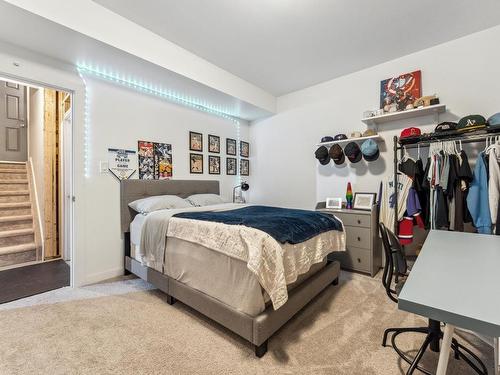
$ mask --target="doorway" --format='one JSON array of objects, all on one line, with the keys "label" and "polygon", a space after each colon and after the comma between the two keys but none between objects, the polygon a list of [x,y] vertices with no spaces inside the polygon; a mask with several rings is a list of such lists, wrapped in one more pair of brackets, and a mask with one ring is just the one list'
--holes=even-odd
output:
[{"label": "doorway", "polygon": [[0,278],[2,286],[0,290],[0,303],[5,302],[65,286],[70,285],[71,239],[71,209],[69,199],[71,195],[72,165],[71,156],[72,98],[71,93],[48,87],[42,87],[0,78]]}]

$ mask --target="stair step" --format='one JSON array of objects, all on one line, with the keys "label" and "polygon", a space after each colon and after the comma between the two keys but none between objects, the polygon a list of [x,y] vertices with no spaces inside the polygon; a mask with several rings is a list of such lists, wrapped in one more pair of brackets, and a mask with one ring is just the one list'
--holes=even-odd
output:
[{"label": "stair step", "polygon": [[11,180],[0,180],[0,184],[27,184],[28,182],[28,180],[26,179],[13,179]]},{"label": "stair step", "polygon": [[0,173],[13,174],[25,174],[27,173],[25,169],[15,168],[2,168],[1,163],[0,166]]},{"label": "stair step", "polygon": [[2,247],[0,249],[0,256],[2,255],[6,255],[10,254],[19,253],[36,250],[36,246],[34,242],[30,242],[32,243],[27,243],[25,244],[12,246]]},{"label": "stair step", "polygon": [[25,208],[31,208],[31,203],[30,201],[27,201],[23,202],[16,202],[4,203],[0,203],[0,209],[6,209]]},{"label": "stair step", "polygon": [[0,161],[0,169],[11,169],[22,170],[26,170],[26,163],[1,163]]},{"label": "stair step", "polygon": [[10,216],[0,217],[0,223],[7,222],[25,221],[32,220],[32,215],[18,215],[14,216]]},{"label": "stair step", "polygon": [[0,238],[6,238],[20,236],[34,234],[34,232],[33,228],[28,228],[24,229],[10,230],[4,231],[0,231]]},{"label": "stair step", "polygon": [[29,195],[29,191],[27,190],[10,191],[4,190],[6,191],[1,191],[0,189],[0,196],[16,196],[25,195]]}]

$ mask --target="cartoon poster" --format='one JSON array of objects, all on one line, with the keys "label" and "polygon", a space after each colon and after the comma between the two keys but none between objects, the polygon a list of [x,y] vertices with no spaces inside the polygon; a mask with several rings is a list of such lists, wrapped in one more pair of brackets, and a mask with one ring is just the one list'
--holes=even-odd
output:
[{"label": "cartoon poster", "polygon": [[168,179],[172,178],[173,173],[172,156],[172,145],[164,143],[154,143],[154,161],[155,165],[154,170],[154,178],[162,180],[163,179]]},{"label": "cartoon poster", "polygon": [[421,97],[421,71],[419,70],[381,81],[380,108],[387,112],[401,111],[406,109],[413,108],[412,104],[417,99]]},{"label": "cartoon poster", "polygon": [[152,142],[142,141],[138,141],[138,155],[139,175],[139,179],[154,179],[154,164],[155,166],[154,157],[154,148]]}]

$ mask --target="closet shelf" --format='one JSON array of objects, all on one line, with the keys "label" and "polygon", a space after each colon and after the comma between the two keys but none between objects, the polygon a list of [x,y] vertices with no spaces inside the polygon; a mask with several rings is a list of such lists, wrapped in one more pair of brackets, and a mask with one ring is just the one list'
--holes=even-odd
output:
[{"label": "closet shelf", "polygon": [[342,140],[332,141],[319,143],[316,145],[317,147],[324,146],[331,146],[334,144],[342,144],[352,142],[362,142],[368,139],[372,139],[376,141],[384,141],[384,140],[381,136],[377,134],[377,135],[368,136],[356,138],[350,138]]},{"label": "closet shelf", "polygon": [[411,109],[403,111],[395,112],[382,115],[365,118],[364,117],[361,121],[367,125],[381,124],[394,121],[406,119],[423,116],[433,115],[445,112],[446,110],[446,105],[442,104],[438,104],[421,108]]}]

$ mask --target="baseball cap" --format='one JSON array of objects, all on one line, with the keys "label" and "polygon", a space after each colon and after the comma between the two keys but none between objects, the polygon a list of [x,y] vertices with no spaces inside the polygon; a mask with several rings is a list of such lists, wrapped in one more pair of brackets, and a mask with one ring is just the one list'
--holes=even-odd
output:
[{"label": "baseball cap", "polygon": [[362,136],[365,137],[377,135],[377,132],[375,130],[371,129],[368,129],[364,132],[363,132]]},{"label": "baseball cap", "polygon": [[360,138],[362,136],[361,132],[357,131],[355,131],[351,133],[351,138]]},{"label": "baseball cap", "polygon": [[419,128],[414,127],[411,127],[403,129],[400,135],[400,138],[405,138],[409,137],[420,136],[421,134],[421,132]]},{"label": "baseball cap", "polygon": [[457,131],[462,132],[472,131],[482,129],[486,127],[486,120],[483,116],[479,115],[469,115],[460,119],[457,126]]},{"label": "baseball cap", "polygon": [[321,138],[321,143],[328,142],[330,142],[334,140],[334,138],[330,136],[325,136]]},{"label": "baseball cap", "polygon": [[377,143],[371,139],[367,139],[369,140],[364,141],[361,146],[361,151],[363,158],[367,161],[374,161],[378,159],[380,153],[379,150]]},{"label": "baseball cap", "polygon": [[447,121],[443,122],[442,122],[437,125],[434,131],[437,133],[448,132],[453,132],[456,130],[457,124],[458,123]]},{"label": "baseball cap", "polygon": [[488,118],[487,123],[490,128],[500,128],[500,112],[498,113],[497,113]]},{"label": "baseball cap", "polygon": [[359,148],[358,144],[354,142],[351,142],[346,145],[344,149],[344,153],[351,163],[356,163],[360,161],[362,157],[360,148]]},{"label": "baseball cap", "polygon": [[344,140],[349,138],[344,134],[337,134],[336,136],[335,134],[334,141]]},{"label": "baseball cap", "polygon": [[345,161],[345,157],[344,153],[342,149],[338,144],[335,144],[330,148],[329,153],[332,160],[333,158],[334,163],[338,165],[343,164]]},{"label": "baseball cap", "polygon": [[315,152],[315,156],[322,165],[325,165],[329,163],[330,162],[330,158],[328,150],[325,146],[320,146]]}]

